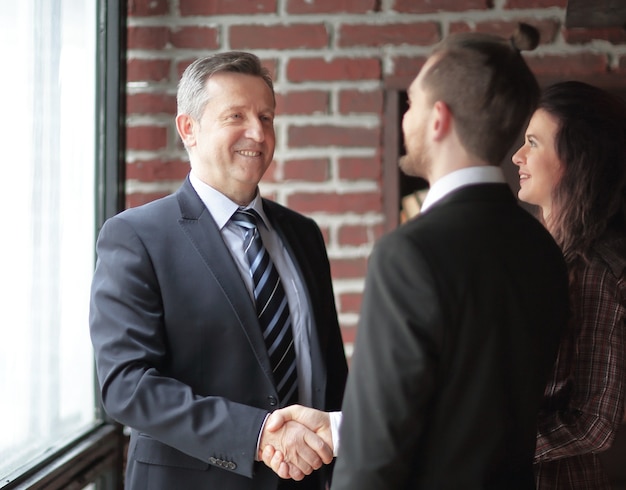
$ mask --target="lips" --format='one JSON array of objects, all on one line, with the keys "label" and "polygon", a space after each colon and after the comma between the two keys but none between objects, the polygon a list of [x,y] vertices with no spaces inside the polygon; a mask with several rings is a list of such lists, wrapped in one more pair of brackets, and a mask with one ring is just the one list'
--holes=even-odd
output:
[{"label": "lips", "polygon": [[519,178],[520,182],[522,182],[530,178],[530,175],[525,173],[519,173]]}]

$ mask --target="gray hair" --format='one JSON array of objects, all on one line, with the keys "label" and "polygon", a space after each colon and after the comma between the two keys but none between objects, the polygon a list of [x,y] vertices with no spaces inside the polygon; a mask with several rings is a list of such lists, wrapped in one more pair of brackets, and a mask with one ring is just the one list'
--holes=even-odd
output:
[{"label": "gray hair", "polygon": [[272,78],[267,68],[263,67],[258,57],[250,53],[238,51],[230,51],[212,55],[198,59],[186,68],[178,84],[177,101],[177,114],[187,114],[198,121],[201,117],[208,99],[208,94],[206,90],[206,81],[216,73],[225,72],[240,73],[260,77],[270,89],[275,103],[275,98]]}]

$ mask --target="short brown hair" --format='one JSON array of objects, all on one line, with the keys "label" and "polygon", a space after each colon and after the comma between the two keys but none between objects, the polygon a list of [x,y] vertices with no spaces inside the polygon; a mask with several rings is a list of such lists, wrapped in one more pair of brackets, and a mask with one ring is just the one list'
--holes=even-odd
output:
[{"label": "short brown hair", "polygon": [[533,112],[540,94],[538,83],[519,52],[523,49],[534,49],[538,42],[538,31],[534,28],[523,23],[511,39],[481,33],[461,33],[448,36],[434,48],[433,55],[435,61],[423,78],[423,86],[433,101],[443,101],[452,112],[460,141],[469,153],[492,165],[499,165],[508,152]]}]

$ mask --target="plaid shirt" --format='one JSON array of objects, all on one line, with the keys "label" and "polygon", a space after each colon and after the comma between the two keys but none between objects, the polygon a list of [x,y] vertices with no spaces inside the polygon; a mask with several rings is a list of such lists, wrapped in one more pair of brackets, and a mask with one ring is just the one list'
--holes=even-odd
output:
[{"label": "plaid shirt", "polygon": [[572,291],[573,324],[564,336],[552,374],[547,385],[539,418],[535,463],[537,489],[591,489],[596,490],[611,489],[596,453],[608,449],[624,416],[624,399],[626,387],[625,323],[626,317],[626,236],[620,239],[606,239],[596,246],[590,263],[585,267]]}]

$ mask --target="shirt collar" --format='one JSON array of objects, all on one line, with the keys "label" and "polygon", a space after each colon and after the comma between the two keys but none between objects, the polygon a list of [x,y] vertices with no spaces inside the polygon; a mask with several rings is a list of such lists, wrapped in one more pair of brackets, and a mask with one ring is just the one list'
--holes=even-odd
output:
[{"label": "shirt collar", "polygon": [[502,169],[494,166],[474,166],[454,171],[442,177],[431,186],[421,207],[421,213],[427,209],[447,195],[457,189],[468,185],[486,183],[506,183]]},{"label": "shirt collar", "polygon": [[199,179],[192,170],[189,175],[190,183],[212,216],[220,231],[228,222],[237,209],[254,209],[261,218],[263,223],[266,228],[271,229],[268,218],[264,211],[262,203],[262,199],[258,190],[253,200],[246,206],[242,207],[214,188]]}]

